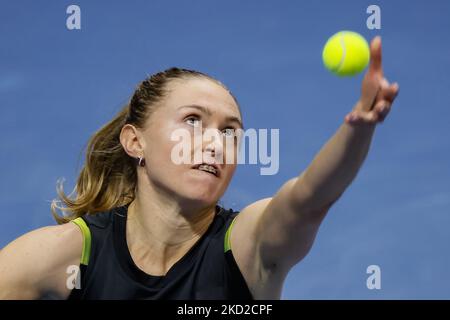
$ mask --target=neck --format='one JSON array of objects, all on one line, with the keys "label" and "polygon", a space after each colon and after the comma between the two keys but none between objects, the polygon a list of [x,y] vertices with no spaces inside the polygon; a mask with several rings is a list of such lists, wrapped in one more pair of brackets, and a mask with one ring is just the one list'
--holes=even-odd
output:
[{"label": "neck", "polygon": [[215,216],[215,204],[208,207],[194,209],[193,207],[188,209],[177,202],[175,198],[157,191],[149,184],[145,184],[147,188],[138,188],[135,199],[130,204],[128,208],[126,237],[130,252],[137,265],[143,270],[151,274],[165,274],[170,267],[184,255],[201,237],[205,233]]},{"label": "neck", "polygon": [[214,218],[215,212],[215,206],[198,210],[195,214],[186,213],[179,205],[174,204],[170,205],[159,203],[154,198],[147,196],[146,198],[138,197],[133,200],[128,207],[128,214],[127,223],[130,227],[129,229],[133,236],[148,240],[156,241],[159,244],[165,246],[178,246],[201,236],[206,230]]}]

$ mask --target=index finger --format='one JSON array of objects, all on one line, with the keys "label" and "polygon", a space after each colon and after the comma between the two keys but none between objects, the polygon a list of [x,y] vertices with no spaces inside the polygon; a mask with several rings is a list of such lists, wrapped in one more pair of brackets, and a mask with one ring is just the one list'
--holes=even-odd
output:
[{"label": "index finger", "polygon": [[382,62],[382,51],[381,38],[380,36],[376,36],[371,42],[370,47],[370,67],[369,67],[371,72],[379,72],[382,78],[383,77]]}]

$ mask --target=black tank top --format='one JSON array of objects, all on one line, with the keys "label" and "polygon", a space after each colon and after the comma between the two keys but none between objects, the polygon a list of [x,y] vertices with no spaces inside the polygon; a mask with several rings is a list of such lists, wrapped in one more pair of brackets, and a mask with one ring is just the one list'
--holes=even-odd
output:
[{"label": "black tank top", "polygon": [[207,230],[202,236],[181,259],[176,262],[164,276],[155,276],[147,274],[136,266],[130,254],[126,240],[127,205],[106,212],[83,216],[84,221],[89,229],[91,236],[91,248],[87,265],[80,263],[81,283],[81,288],[72,290],[68,299],[187,299],[252,299],[251,293],[238,267],[231,251],[224,246],[226,233],[233,219],[239,213],[231,209],[227,210],[217,205],[214,219]]}]

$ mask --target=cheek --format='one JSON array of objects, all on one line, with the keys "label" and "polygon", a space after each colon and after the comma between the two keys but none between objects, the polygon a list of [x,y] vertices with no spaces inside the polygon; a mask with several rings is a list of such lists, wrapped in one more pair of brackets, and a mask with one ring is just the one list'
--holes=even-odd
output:
[{"label": "cheek", "polygon": [[152,133],[147,135],[146,140],[146,148],[145,152],[146,156],[146,162],[151,173],[155,174],[155,171],[166,172],[168,168],[171,164],[170,155],[172,146],[171,146],[170,135],[168,139],[158,131],[154,130]]},{"label": "cheek", "polygon": [[150,157],[154,157],[155,159],[164,160],[167,162],[170,161],[171,153],[173,149],[179,142],[172,140],[172,135],[175,129],[169,125],[157,127],[147,134],[146,142],[148,147],[147,150]]}]

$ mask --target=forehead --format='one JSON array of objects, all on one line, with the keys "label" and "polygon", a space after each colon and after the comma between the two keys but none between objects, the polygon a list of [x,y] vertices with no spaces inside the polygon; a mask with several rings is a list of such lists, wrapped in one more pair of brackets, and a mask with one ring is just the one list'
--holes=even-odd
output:
[{"label": "forehead", "polygon": [[225,88],[209,79],[199,78],[191,78],[189,79],[178,79],[170,82],[168,86],[169,93],[165,101],[168,107],[177,110],[180,106],[191,105],[199,105],[209,109],[212,113],[218,113],[226,115],[232,115],[240,118],[239,110],[237,105],[233,98]]}]

